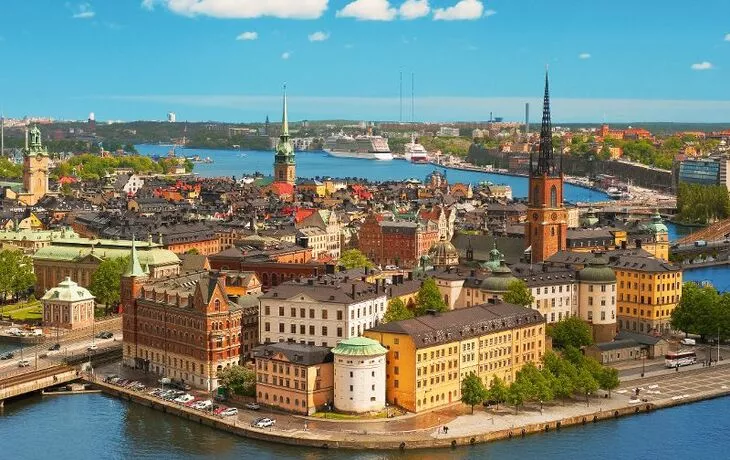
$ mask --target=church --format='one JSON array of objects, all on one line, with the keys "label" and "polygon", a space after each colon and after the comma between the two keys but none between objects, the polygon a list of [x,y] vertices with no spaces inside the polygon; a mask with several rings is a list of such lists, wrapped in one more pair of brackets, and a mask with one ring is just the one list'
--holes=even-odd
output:
[{"label": "church", "polygon": [[23,190],[14,197],[9,194],[7,198],[16,198],[20,204],[27,206],[33,206],[48,193],[49,189],[48,180],[49,175],[50,159],[47,148],[42,145],[40,129],[35,125],[30,132],[26,131],[26,145],[23,151]]}]

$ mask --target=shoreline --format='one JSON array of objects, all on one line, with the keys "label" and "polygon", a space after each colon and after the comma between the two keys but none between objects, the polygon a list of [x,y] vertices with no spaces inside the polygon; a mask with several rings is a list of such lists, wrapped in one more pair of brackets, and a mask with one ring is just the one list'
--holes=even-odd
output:
[{"label": "shoreline", "polygon": [[[600,410],[588,410],[578,414],[553,418],[492,430],[485,429],[485,424],[477,423],[478,419],[472,415],[473,426],[482,430],[477,433],[446,435],[433,433],[434,427],[421,430],[379,433],[363,431],[350,431],[343,429],[336,431],[288,429],[258,429],[238,422],[203,413],[140,393],[99,381],[93,376],[86,376],[86,380],[104,393],[121,399],[167,413],[242,437],[288,445],[325,449],[334,448],[353,450],[406,450],[460,447],[526,436],[530,434],[558,431],[564,428],[595,423],[721,397],[730,396],[730,391],[728,387],[658,400],[633,403],[607,399],[593,400],[594,408],[598,403]],[[603,401],[615,402],[615,407],[602,409]],[[649,383],[660,375],[645,378],[643,383]],[[573,409],[583,405],[573,404],[568,408]],[[693,376],[699,372],[679,374]],[[521,409],[523,416],[529,412],[525,409]],[[640,385],[642,381],[634,383]]]}]

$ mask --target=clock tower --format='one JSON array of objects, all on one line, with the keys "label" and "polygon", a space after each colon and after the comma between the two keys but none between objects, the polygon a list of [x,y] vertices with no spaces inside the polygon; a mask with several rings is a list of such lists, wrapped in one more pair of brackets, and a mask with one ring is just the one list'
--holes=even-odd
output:
[{"label": "clock tower", "polygon": [[288,126],[286,86],[284,86],[282,125],[282,129],[279,142],[276,147],[274,166],[274,181],[286,183],[293,185],[296,183],[295,162],[295,157],[294,150],[291,144]]},{"label": "clock tower", "polygon": [[567,225],[567,213],[563,203],[563,182],[562,161],[556,165],[552,143],[551,117],[550,112],[548,75],[546,71],[543,113],[538,157],[535,165],[532,152],[530,158],[530,169],[528,203],[528,212],[525,230],[526,245],[531,251],[531,262],[542,262],[557,252],[566,249]]}]

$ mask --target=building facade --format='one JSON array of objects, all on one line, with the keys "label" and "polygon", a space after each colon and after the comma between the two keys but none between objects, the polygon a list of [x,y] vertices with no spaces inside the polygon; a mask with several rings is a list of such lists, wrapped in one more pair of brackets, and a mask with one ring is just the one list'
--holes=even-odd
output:
[{"label": "building facade", "polygon": [[429,250],[439,239],[439,232],[438,225],[431,221],[420,222],[400,221],[386,221],[374,214],[370,214],[360,228],[359,237],[359,248],[370,260],[379,265],[392,265],[409,268],[417,266],[422,256],[427,255]]},{"label": "building facade", "polygon": [[283,182],[294,186],[296,182],[295,159],[294,149],[290,141],[288,122],[286,88],[284,90],[282,124],[282,130],[279,142],[276,147],[274,167],[274,182]]},{"label": "building facade", "polygon": [[94,322],[94,316],[95,298],[88,290],[80,286],[68,277],[56,287],[48,290],[41,299],[43,306],[43,326],[53,327],[73,330],[92,326]]},{"label": "building facade", "polygon": [[359,413],[379,411],[385,408],[386,386],[386,355],[388,351],[375,340],[364,337],[358,337],[340,341],[332,351],[334,364],[334,405],[337,410],[342,412]]},{"label": "building facade", "polygon": [[42,144],[40,129],[35,125],[30,131],[30,140],[28,141],[28,133],[26,130],[26,147],[23,152],[23,185],[24,191],[17,195],[18,201],[22,204],[28,206],[34,206],[49,190],[48,181],[50,162],[50,158],[47,150]]},{"label": "building facade", "polygon": [[594,343],[611,342],[617,334],[616,302],[617,294],[617,280],[615,272],[608,264],[607,258],[600,252],[596,252],[593,258],[588,259],[587,266],[577,272],[578,286],[578,313],[583,320],[592,326]]},{"label": "building facade", "polygon": [[387,360],[386,401],[412,412],[421,412],[447,405],[461,399],[461,381],[470,374],[478,375],[487,386],[496,375],[508,383],[514,381],[516,372],[529,361],[539,366],[545,350],[545,329],[544,318],[536,311],[516,305],[499,302],[461,309],[439,314],[383,324],[366,331],[365,336],[376,340],[388,349]]}]

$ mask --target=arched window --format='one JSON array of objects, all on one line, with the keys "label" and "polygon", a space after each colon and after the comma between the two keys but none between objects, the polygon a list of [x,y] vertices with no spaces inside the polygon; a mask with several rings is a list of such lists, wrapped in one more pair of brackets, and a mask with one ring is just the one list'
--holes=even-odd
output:
[{"label": "arched window", "polygon": [[271,275],[271,282],[272,286],[277,286],[278,284],[278,277],[276,273],[275,273]]},{"label": "arched window", "polygon": [[215,299],[214,303],[214,307],[215,311],[220,311],[220,308],[221,304],[219,299]]},{"label": "arched window", "polygon": [[550,195],[550,206],[554,208],[557,207],[557,189],[555,185],[554,184],[551,188]]}]

